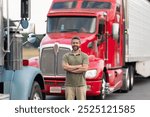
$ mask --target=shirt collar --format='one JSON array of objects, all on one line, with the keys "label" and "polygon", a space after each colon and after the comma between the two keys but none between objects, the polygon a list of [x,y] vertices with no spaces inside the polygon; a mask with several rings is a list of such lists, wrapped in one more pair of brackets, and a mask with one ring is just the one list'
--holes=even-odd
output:
[{"label": "shirt collar", "polygon": [[72,55],[77,56],[81,54],[81,50],[80,49],[78,53],[75,53],[72,51],[68,54]]}]

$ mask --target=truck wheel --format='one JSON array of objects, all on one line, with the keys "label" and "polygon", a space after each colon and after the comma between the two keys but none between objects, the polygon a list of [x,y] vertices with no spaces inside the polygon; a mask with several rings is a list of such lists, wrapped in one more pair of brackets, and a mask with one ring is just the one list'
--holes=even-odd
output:
[{"label": "truck wheel", "polygon": [[42,100],[43,99],[40,86],[39,86],[38,82],[35,81],[33,84],[30,97],[29,99],[32,100]]},{"label": "truck wheel", "polygon": [[106,98],[106,83],[105,74],[103,74],[102,82],[102,86],[100,91],[101,93],[97,96],[95,96],[95,99],[100,100],[98,99],[103,100]]},{"label": "truck wheel", "polygon": [[129,77],[130,81],[129,86],[129,90],[132,90],[133,89],[134,81],[134,70],[133,66],[129,66]]}]

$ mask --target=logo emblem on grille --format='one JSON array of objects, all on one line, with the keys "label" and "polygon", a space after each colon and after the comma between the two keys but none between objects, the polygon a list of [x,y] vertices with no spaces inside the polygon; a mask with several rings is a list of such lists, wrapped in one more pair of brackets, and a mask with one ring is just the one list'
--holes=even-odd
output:
[{"label": "logo emblem on grille", "polygon": [[55,43],[54,48],[54,52],[56,56],[59,51],[59,48],[58,43]]}]

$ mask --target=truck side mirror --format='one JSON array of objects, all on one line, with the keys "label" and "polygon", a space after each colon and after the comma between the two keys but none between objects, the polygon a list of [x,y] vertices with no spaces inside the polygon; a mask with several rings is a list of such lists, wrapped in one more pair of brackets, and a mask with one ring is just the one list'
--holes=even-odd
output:
[{"label": "truck side mirror", "polygon": [[31,0],[21,0],[21,17],[22,19],[25,18],[27,19],[28,17],[30,20],[31,16]]},{"label": "truck side mirror", "polygon": [[28,28],[29,23],[28,22],[27,18],[29,18],[30,20],[31,16],[31,0],[21,0],[21,25],[24,29]]},{"label": "truck side mirror", "polygon": [[36,42],[37,38],[35,34],[34,33],[30,33],[28,36],[27,41],[23,43],[23,46],[27,44],[28,43],[34,44]]},{"label": "truck side mirror", "polygon": [[33,44],[33,42],[34,44],[37,39],[35,34],[34,33],[30,33],[28,36],[27,40],[28,42]]},{"label": "truck side mirror", "polygon": [[119,36],[119,24],[117,23],[113,23],[112,31],[113,37],[114,39],[118,40]]}]

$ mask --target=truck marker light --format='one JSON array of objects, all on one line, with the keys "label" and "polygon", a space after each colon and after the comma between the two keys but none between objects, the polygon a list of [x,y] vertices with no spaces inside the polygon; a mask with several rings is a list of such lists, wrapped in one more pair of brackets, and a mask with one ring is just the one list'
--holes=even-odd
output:
[{"label": "truck marker light", "polygon": [[25,59],[23,61],[23,66],[28,66],[29,64],[29,60]]}]

